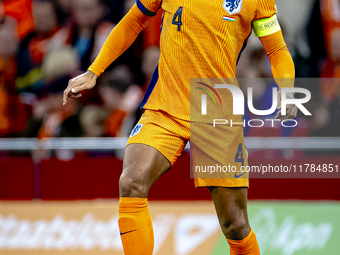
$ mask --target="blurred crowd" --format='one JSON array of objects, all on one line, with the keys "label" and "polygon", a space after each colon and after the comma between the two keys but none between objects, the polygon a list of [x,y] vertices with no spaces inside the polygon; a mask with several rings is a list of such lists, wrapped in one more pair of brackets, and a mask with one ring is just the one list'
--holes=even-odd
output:
[{"label": "blurred crowd", "polygon": [[124,16],[134,3],[134,1],[107,0],[10,0],[0,3],[0,137],[37,137],[41,138],[67,136],[78,137],[127,136],[141,113],[138,109],[146,88],[160,55],[159,47],[160,19],[161,12],[149,22],[145,30],[137,39],[133,46],[116,61],[108,69],[100,78],[94,90],[85,92],[81,100],[70,100],[66,106],[62,107],[62,92],[67,86],[69,79],[86,71],[98,53],[106,38],[119,20]]},{"label": "blurred crowd", "polygon": [[[278,16],[284,37],[294,62],[296,74],[295,86],[307,89],[311,92],[312,99],[304,105],[313,116],[305,116],[300,110],[297,118],[298,126],[293,128],[282,127],[281,125],[277,124],[272,127],[272,123],[268,122],[264,128],[251,128],[246,125],[245,132],[246,136],[292,136],[296,137],[317,136],[340,136],[340,24],[340,2],[336,0],[314,0],[308,2],[311,6],[311,12],[305,17],[304,31],[298,31],[298,33],[303,35],[305,42],[305,49],[301,49],[298,44],[297,36],[294,34],[292,40],[287,40],[289,31],[284,22],[281,22],[280,16],[285,14],[279,12]],[[243,53],[237,68],[238,78],[247,78],[241,83],[241,87],[246,93],[246,88],[249,86],[253,87],[253,104],[256,109],[267,110],[272,106],[272,88],[277,86],[272,78],[271,67],[266,53],[264,49],[256,38],[256,42],[250,43],[247,50]],[[254,115],[248,110],[245,115],[245,120],[262,118]],[[266,116],[262,119],[273,119],[277,111],[270,116]],[[297,98],[305,96],[300,94],[294,94]],[[287,4],[294,5],[294,1],[287,2]],[[295,123],[289,123],[290,126]]]},{"label": "blurred crowd", "polygon": [[[97,85],[93,90],[84,92],[80,100],[70,100],[66,106],[62,108],[62,92],[67,86],[68,80],[85,71],[95,58],[109,33],[136,1],[131,0],[4,0],[0,4],[0,137],[105,137],[128,136],[130,131],[141,115],[140,104],[160,55],[159,40],[162,10],[150,20],[145,29],[130,48],[116,61],[108,69],[100,78]],[[308,56],[301,54],[293,41],[287,43],[295,61],[297,78],[325,77],[317,82],[303,83],[296,86],[308,88],[312,93],[312,99],[308,106],[313,115],[312,117],[299,117],[299,129],[276,129],[268,132],[264,129],[252,130],[246,129],[247,135],[262,136],[270,135],[309,136],[340,136],[340,88],[338,80],[326,78],[340,78],[340,5],[338,1],[328,0],[316,0],[307,22],[306,31],[310,52]],[[245,51],[238,66],[238,78],[272,78],[270,65],[266,53],[262,47],[255,46]],[[264,80],[255,83],[254,106],[259,109],[269,109],[271,90],[274,84]],[[248,113],[244,118],[253,118]]]}]

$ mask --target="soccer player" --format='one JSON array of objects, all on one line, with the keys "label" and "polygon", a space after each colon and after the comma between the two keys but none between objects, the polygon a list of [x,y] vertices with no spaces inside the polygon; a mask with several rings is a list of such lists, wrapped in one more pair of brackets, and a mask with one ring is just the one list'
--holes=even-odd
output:
[{"label": "soccer player", "polygon": [[[253,29],[267,51],[271,63],[273,75],[280,87],[293,87],[295,74],[294,65],[283,38],[276,14],[275,0],[138,0],[129,12],[112,31],[96,59],[87,72],[71,80],[64,93],[63,103],[66,104],[68,98],[79,98],[81,91],[93,88],[99,75],[119,56],[129,47],[148,21],[161,7],[164,11],[160,43],[161,54],[159,63],[154,73],[142,104],[143,115],[131,134],[125,151],[123,171],[120,180],[119,225],[125,255],[149,255],[153,253],[154,241],[152,223],[148,208],[147,195],[152,184],[174,164],[189,140],[192,146],[194,138],[198,146],[202,137],[190,136],[190,78],[235,78],[237,62],[242,51],[245,47]],[[247,198],[248,176],[232,175],[228,172],[225,178],[195,178],[195,187],[206,187],[210,190],[222,230],[230,246],[230,254],[260,254],[258,243],[254,232],[249,225],[247,213]],[[215,153],[224,155],[225,160],[222,164],[235,166],[239,168],[247,163],[242,126],[230,128],[226,125],[218,135],[223,141],[223,146],[217,146],[215,150],[197,151],[192,157],[202,155],[213,158]],[[276,117],[282,120],[295,117],[297,109],[294,105],[287,105],[287,115],[281,116],[280,111]],[[207,124],[201,124],[211,131]],[[198,148],[204,150],[205,146]]]}]

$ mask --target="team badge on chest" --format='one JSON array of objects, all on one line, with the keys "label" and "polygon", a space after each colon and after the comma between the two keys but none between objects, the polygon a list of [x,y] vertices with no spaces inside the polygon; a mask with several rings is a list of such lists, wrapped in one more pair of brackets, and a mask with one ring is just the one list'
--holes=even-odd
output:
[{"label": "team badge on chest", "polygon": [[243,0],[224,0],[223,4],[223,8],[231,15],[238,13],[241,11],[242,7]]}]

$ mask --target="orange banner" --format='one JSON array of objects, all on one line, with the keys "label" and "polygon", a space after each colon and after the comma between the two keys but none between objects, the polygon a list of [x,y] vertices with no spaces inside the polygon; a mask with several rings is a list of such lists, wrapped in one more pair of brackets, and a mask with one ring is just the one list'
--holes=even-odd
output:
[{"label": "orange banner", "polygon": [[[123,254],[119,231],[117,222],[118,218],[117,200],[101,200],[99,201],[46,202],[37,201],[31,202],[0,202],[0,253],[5,255],[28,254],[37,255],[42,254],[55,255],[59,254],[90,255],[94,254],[99,255],[103,254],[118,255]],[[205,201],[203,202],[150,202],[150,211],[152,215],[155,235],[155,254],[172,255],[210,254],[222,236],[212,202]]]}]

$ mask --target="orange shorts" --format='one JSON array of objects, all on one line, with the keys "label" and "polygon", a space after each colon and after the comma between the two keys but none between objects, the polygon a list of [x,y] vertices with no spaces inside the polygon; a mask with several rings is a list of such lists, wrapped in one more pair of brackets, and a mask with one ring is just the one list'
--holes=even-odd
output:
[{"label": "orange shorts", "polygon": [[169,162],[173,165],[184,149],[188,141],[190,141],[190,146],[192,162],[191,167],[191,175],[194,179],[195,187],[207,187],[211,186],[222,187],[249,187],[248,173],[244,170],[248,163],[248,159],[244,141],[243,128],[239,126],[219,126],[213,127],[213,125],[201,123],[193,123],[173,117],[162,111],[146,110],[139,121],[132,131],[127,144],[144,144],[155,148],[163,155],[167,158]]}]

